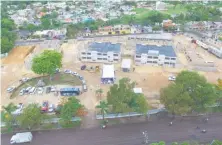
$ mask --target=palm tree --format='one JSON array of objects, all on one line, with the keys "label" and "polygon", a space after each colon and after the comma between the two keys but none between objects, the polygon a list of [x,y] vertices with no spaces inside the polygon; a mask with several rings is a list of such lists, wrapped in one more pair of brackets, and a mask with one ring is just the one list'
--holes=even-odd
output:
[{"label": "palm tree", "polygon": [[103,117],[103,122],[104,120],[104,116],[108,111],[108,103],[105,101],[100,101],[100,104],[97,105],[96,108],[99,108],[101,112]]},{"label": "palm tree", "polygon": [[103,91],[100,87],[100,89],[96,90],[96,94],[101,101],[101,97],[103,92]]}]

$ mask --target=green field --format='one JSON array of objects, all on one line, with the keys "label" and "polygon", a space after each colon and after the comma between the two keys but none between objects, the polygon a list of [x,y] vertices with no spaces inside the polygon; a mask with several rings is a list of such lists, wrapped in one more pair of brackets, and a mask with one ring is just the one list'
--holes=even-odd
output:
[{"label": "green field", "polygon": [[184,5],[179,4],[177,5],[175,6],[177,7],[172,6],[168,6],[168,9],[165,11],[162,12],[168,14],[172,15],[170,14],[175,14],[186,13],[187,11],[187,10]]}]

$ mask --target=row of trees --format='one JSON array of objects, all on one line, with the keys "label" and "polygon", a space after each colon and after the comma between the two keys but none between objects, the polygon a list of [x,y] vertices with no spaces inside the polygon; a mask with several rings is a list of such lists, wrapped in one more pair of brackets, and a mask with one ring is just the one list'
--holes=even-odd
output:
[{"label": "row of trees", "polygon": [[2,16],[1,21],[1,54],[9,52],[14,46],[15,41],[16,39],[16,35],[14,31],[15,29],[15,25],[13,21],[13,20],[10,19],[7,14],[4,7],[3,9],[2,7],[1,12]]},{"label": "row of trees", "polygon": [[193,113],[201,113],[209,111],[210,107],[214,105],[219,102],[220,99],[221,101],[221,92],[220,88],[216,85],[215,85],[208,83],[204,77],[195,72],[186,71],[182,71],[177,77],[175,83],[171,83],[168,87],[161,89],[160,98],[161,103],[165,105],[166,109],[174,115],[179,114],[177,115],[181,115]]},{"label": "row of trees", "polygon": [[[6,123],[6,126],[9,132],[13,131],[14,127],[16,126],[25,129],[29,129],[29,130],[40,127],[42,125],[43,121],[47,119],[51,119],[50,115],[47,115],[41,112],[41,107],[37,104],[30,104],[26,107],[24,109],[21,115],[14,115],[11,113],[17,109],[17,107],[12,103],[11,103],[6,106],[3,106],[3,110],[1,114],[2,121]],[[73,123],[72,120],[71,122],[72,117],[78,116],[82,116],[86,113],[83,105],[80,104],[79,100],[74,97],[71,97],[68,99],[60,105],[60,110],[57,110],[60,115],[58,116],[61,118],[59,124],[63,127],[71,127]]]}]

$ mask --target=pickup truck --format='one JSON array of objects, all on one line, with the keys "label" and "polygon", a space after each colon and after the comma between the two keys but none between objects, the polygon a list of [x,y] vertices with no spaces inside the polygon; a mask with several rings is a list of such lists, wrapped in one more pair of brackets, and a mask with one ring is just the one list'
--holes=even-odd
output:
[{"label": "pickup truck", "polygon": [[12,137],[10,141],[10,144],[20,143],[24,143],[31,142],[33,137],[31,132],[24,132],[22,133],[17,133],[14,135]]}]

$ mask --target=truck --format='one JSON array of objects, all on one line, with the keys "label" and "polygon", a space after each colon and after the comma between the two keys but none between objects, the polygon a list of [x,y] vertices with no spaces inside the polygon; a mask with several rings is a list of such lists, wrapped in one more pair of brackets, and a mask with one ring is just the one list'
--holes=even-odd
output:
[{"label": "truck", "polygon": [[20,143],[24,143],[31,142],[33,137],[31,132],[24,132],[22,133],[17,133],[14,135],[12,137],[10,141],[10,144]]}]

